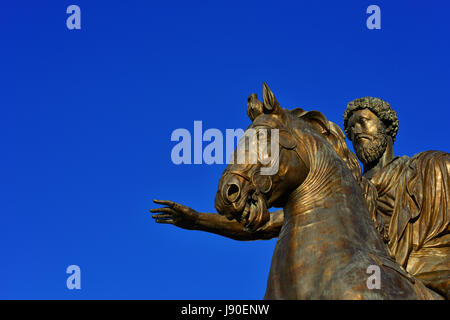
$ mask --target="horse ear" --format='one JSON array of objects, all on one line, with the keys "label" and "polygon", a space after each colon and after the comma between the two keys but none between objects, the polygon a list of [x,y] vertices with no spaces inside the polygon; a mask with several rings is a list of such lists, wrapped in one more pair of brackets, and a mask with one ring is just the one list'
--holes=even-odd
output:
[{"label": "horse ear", "polygon": [[270,88],[269,87],[264,81],[263,84],[263,104],[265,113],[280,113],[281,111],[281,107]]},{"label": "horse ear", "polygon": [[325,134],[330,132],[329,122],[328,121],[326,117],[321,112],[317,111],[310,111],[303,114],[300,118],[304,120],[305,120],[314,126],[320,133]]},{"label": "horse ear", "polygon": [[247,114],[251,121],[252,121],[258,116],[263,113],[263,103],[257,99],[257,95],[256,94],[252,94],[248,97],[247,110]]}]

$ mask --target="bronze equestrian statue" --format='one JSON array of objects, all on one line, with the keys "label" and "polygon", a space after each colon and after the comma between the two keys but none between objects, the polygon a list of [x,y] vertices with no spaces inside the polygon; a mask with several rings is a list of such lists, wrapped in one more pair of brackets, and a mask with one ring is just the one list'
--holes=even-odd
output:
[{"label": "bronze equestrian statue", "polygon": [[[170,201],[154,200],[165,207],[151,210],[157,222],[173,224],[187,229],[208,231],[239,240],[267,239],[279,236],[273,259],[265,299],[429,299],[445,297],[445,273],[448,269],[448,254],[442,261],[445,270],[419,280],[408,273],[390,257],[397,258],[391,247],[389,235],[389,216],[381,213],[380,197],[375,184],[367,177],[362,175],[357,158],[348,150],[342,131],[317,111],[306,112],[301,109],[287,110],[281,108],[269,88],[265,84],[263,89],[264,103],[259,102],[254,95],[250,95],[247,112],[253,121],[251,128],[271,128],[280,130],[280,169],[275,176],[260,176],[258,165],[242,164],[233,164],[226,169],[221,179],[216,199],[216,208],[228,218],[216,214],[198,213],[189,208]],[[368,104],[361,100],[352,111],[346,112],[346,134],[350,132],[352,143],[367,142],[367,148],[355,148],[357,154],[369,158],[373,149],[371,133],[379,134],[394,131],[373,118],[372,127],[367,114]],[[366,285],[367,267],[374,264],[382,268],[383,290],[369,290]],[[374,158],[363,162],[366,175],[380,169]],[[387,147],[393,144],[387,137],[385,142],[381,143],[383,161],[393,154]],[[267,209],[273,205],[284,209],[269,214]],[[384,243],[375,228],[384,235]],[[422,281],[434,290],[425,289]],[[448,154],[442,153],[446,159],[448,167]],[[392,115],[380,112],[388,118]]]}]

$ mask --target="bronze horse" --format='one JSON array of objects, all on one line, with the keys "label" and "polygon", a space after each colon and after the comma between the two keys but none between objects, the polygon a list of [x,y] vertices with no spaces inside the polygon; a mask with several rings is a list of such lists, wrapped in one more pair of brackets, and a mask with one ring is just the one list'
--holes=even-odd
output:
[{"label": "bronze horse", "polygon": [[[301,109],[288,110],[281,107],[269,87],[263,84],[263,102],[258,101],[255,94],[250,96],[247,112],[252,122],[247,130],[252,129],[257,132],[278,129],[279,150],[278,159],[279,171],[272,175],[261,175],[261,169],[265,166],[261,162],[232,164],[227,167],[220,180],[215,202],[218,212],[243,223],[249,230],[256,231],[269,220],[268,207],[283,207],[284,221],[274,252],[264,299],[429,299],[438,298],[419,281],[411,276],[391,258],[372,221],[359,183],[360,171],[357,161],[349,155],[343,134],[337,125],[327,120],[324,115],[316,111],[307,112]],[[380,289],[369,289],[367,282],[369,276],[368,267],[374,265],[380,268]]]}]

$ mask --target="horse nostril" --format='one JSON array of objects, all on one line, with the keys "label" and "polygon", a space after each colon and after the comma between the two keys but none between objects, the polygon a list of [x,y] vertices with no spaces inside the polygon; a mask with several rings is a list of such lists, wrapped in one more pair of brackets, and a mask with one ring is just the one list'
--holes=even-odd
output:
[{"label": "horse nostril", "polygon": [[238,198],[240,190],[237,184],[233,183],[232,183],[228,185],[227,193],[227,197],[229,201],[233,202]]}]

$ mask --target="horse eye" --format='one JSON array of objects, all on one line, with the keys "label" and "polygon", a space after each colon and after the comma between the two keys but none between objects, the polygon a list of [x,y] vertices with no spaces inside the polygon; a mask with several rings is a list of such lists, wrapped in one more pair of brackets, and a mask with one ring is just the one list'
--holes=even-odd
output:
[{"label": "horse eye", "polygon": [[267,133],[266,130],[260,130],[258,133],[258,137],[261,138],[265,138],[267,137]]}]

